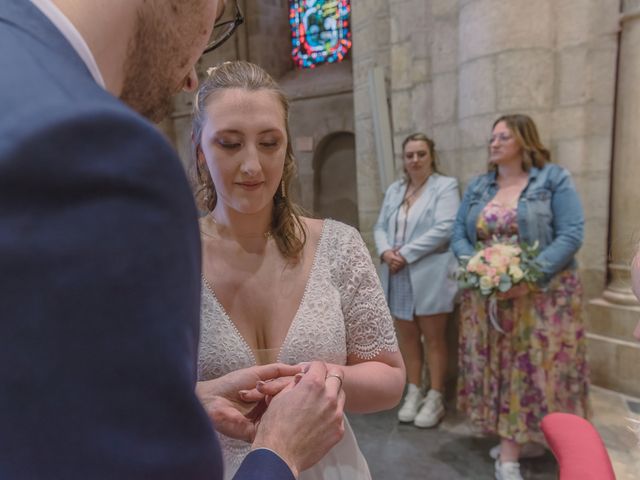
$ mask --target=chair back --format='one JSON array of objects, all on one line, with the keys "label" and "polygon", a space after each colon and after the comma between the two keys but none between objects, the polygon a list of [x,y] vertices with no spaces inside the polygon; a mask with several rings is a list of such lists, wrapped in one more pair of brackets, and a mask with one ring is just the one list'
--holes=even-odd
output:
[{"label": "chair back", "polygon": [[559,480],[615,480],[615,476],[611,462],[605,447],[598,433],[591,423],[579,416],[563,413],[553,413],[544,417],[541,424],[541,428],[552,451],[559,465]]}]

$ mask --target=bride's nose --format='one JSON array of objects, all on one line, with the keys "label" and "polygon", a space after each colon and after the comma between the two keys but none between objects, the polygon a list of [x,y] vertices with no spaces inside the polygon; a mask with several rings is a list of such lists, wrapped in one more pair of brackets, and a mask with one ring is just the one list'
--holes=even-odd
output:
[{"label": "bride's nose", "polygon": [[246,175],[254,175],[260,171],[261,167],[258,154],[256,148],[252,146],[248,146],[246,149],[241,166],[241,172]]}]

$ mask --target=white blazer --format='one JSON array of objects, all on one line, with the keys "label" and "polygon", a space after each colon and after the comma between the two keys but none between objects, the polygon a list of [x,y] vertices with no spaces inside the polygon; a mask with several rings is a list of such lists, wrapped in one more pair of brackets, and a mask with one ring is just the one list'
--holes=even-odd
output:
[{"label": "white blazer", "polygon": [[[419,215],[414,214],[407,218],[405,243],[398,252],[407,260],[417,316],[453,312],[457,283],[453,276],[458,263],[449,248],[449,243],[460,202],[457,179],[435,173],[430,176],[424,189],[411,208],[419,211]],[[396,219],[406,188],[406,180],[399,180],[390,185],[386,193],[377,223],[374,227],[374,236],[378,254],[392,248],[396,233]],[[387,264],[383,262],[380,271],[382,285],[388,300],[390,271]]]}]

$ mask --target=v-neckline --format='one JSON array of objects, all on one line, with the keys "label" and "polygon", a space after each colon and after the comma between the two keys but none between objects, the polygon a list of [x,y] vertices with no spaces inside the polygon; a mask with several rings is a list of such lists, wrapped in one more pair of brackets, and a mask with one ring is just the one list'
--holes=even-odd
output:
[{"label": "v-neckline", "polygon": [[[272,347],[278,349],[278,353],[275,359],[276,363],[280,361],[280,357],[284,348],[297,321],[301,310],[306,300],[319,260],[319,253],[323,246],[327,224],[330,220],[325,219],[322,224],[320,236],[314,254],[311,267],[306,281],[304,291],[294,315],[292,318],[282,343],[279,347]],[[201,274],[204,286],[209,293],[220,310],[224,318],[238,337],[243,345],[252,356],[254,365],[258,365],[257,355],[239,329],[216,295],[212,285],[205,276],[203,271]]]}]

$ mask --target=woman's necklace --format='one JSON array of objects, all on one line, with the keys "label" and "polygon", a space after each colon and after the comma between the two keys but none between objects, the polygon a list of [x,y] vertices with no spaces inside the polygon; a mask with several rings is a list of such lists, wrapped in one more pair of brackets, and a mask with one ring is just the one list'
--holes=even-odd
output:
[{"label": "woman's necklace", "polygon": [[404,196],[403,203],[407,205],[408,208],[411,204],[410,199],[411,199],[421,190],[426,183],[430,177],[431,174],[429,174],[420,185],[415,188],[410,192],[409,191],[409,187],[410,181],[407,187],[407,189]]},{"label": "woman's necklace", "polygon": [[[268,240],[268,239],[272,238],[272,234],[271,230],[269,230],[265,232],[260,234],[240,235],[233,234],[233,237],[239,239],[243,239],[258,238],[262,237]],[[209,216],[214,225],[218,226],[219,225],[211,212]]]}]

